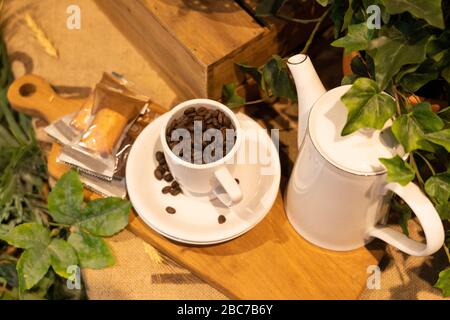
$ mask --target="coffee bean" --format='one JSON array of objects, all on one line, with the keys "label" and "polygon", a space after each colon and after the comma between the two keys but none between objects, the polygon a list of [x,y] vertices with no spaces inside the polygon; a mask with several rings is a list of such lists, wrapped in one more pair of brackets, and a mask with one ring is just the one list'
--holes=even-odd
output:
[{"label": "coffee bean", "polygon": [[154,174],[157,180],[162,180],[163,178],[163,172],[160,171],[162,170],[156,169],[154,172]]},{"label": "coffee bean", "polygon": [[172,188],[169,186],[167,186],[163,188],[162,191],[163,194],[167,194],[171,192]]},{"label": "coffee bean", "polygon": [[219,113],[218,117],[217,118],[219,124],[222,125],[223,123],[223,117],[224,117],[223,113]]},{"label": "coffee bean", "polygon": [[238,183],[236,184],[240,184],[240,180],[236,178],[235,177],[235,181]]},{"label": "coffee bean", "polygon": [[171,187],[174,188],[179,188],[179,183],[176,181],[174,181],[171,183]]},{"label": "coffee bean", "polygon": [[170,214],[175,214],[176,212],[176,210],[172,207],[168,206],[170,207],[166,207],[166,212]]},{"label": "coffee bean", "polygon": [[220,224],[224,224],[226,221],[226,217],[224,215],[220,215],[218,218],[218,223]]},{"label": "coffee bean", "polygon": [[172,196],[176,196],[181,193],[181,190],[177,188],[172,188],[170,192],[170,193]]},{"label": "coffee bean", "polygon": [[231,121],[228,117],[224,117],[223,121],[223,125],[227,127],[229,127],[231,125]]},{"label": "coffee bean", "polygon": [[204,119],[206,121],[212,118],[212,113],[213,112],[209,111],[205,114]]},{"label": "coffee bean", "polygon": [[187,108],[184,112],[184,115],[189,115],[193,113],[195,113],[195,108],[193,107],[189,107],[191,108]]},{"label": "coffee bean", "polygon": [[166,173],[163,178],[164,178],[164,180],[168,182],[172,182],[173,180],[173,175],[172,177],[171,173]]},{"label": "coffee bean", "polygon": [[165,159],[164,153],[162,151],[158,151],[155,156],[156,156],[157,161],[159,161],[163,159]]}]

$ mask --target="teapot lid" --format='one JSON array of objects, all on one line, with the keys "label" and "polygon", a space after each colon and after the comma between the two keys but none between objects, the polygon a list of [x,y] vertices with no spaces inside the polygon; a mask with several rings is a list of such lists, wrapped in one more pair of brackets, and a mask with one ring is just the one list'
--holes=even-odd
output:
[{"label": "teapot lid", "polygon": [[379,160],[379,158],[391,158],[396,155],[404,153],[402,147],[397,142],[389,130],[385,130],[388,127],[393,123],[389,120],[383,130],[367,129],[361,129],[347,136],[341,136],[341,132],[345,125],[347,119],[348,111],[345,105],[341,101],[341,97],[351,88],[351,84],[333,89],[322,96],[314,105],[311,111],[309,122],[309,131],[311,139],[317,150],[321,153],[324,158],[335,166],[345,171],[359,175],[374,175],[386,172],[386,170]]}]

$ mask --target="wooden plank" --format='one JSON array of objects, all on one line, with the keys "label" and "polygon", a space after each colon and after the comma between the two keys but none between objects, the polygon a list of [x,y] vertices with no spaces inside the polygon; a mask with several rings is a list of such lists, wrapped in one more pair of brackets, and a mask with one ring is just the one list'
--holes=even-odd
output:
[{"label": "wooden plank", "polygon": [[231,298],[244,299],[356,299],[365,287],[367,278],[367,266],[377,265],[383,252],[364,248],[349,252],[333,252],[319,248],[309,243],[297,234],[288,221],[285,214],[282,197],[279,195],[274,206],[266,218],[253,229],[241,237],[226,243],[204,247],[198,247],[176,243],[161,236],[147,226],[136,215],[132,218],[128,229],[196,274],[201,278]]}]

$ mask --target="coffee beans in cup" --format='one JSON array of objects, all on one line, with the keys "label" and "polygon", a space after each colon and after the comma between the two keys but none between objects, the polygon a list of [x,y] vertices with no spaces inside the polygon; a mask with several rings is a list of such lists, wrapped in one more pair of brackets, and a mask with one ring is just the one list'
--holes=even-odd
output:
[{"label": "coffee beans in cup", "polygon": [[174,154],[186,161],[191,163],[200,164],[212,163],[226,156],[233,147],[236,141],[236,129],[231,120],[223,111],[209,108],[205,106],[200,106],[196,107],[190,107],[184,110],[181,115],[171,121],[168,125],[166,132],[166,140],[170,148]]}]

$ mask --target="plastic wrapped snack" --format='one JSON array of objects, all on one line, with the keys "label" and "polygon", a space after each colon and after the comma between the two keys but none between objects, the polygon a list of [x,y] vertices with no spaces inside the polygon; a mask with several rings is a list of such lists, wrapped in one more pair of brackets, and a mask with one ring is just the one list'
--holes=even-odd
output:
[{"label": "plastic wrapped snack", "polygon": [[132,97],[113,90],[103,85],[98,85],[96,91],[95,115],[91,124],[84,133],[79,143],[79,145],[91,151],[100,154],[103,158],[111,155],[114,149],[123,133],[126,126],[138,116],[147,102],[136,97]]},{"label": "plastic wrapped snack", "polygon": [[[87,130],[89,125],[92,120],[95,93],[90,96],[86,102],[76,115],[75,115],[70,123],[72,127],[80,132],[83,132]],[[122,77],[114,74],[107,73],[103,73],[102,78],[98,85],[103,85],[108,87],[117,89],[127,94],[132,95],[138,95],[128,88],[129,82]]]},{"label": "plastic wrapped snack", "polygon": [[[63,145],[69,144],[79,136],[83,132],[87,130],[93,119],[93,112],[95,93],[96,88],[94,91],[87,99],[79,111],[65,116],[46,127],[45,130],[49,135]],[[131,88],[131,84],[121,76],[117,74],[104,73],[99,83],[110,88],[116,89],[129,95],[140,96]]]},{"label": "plastic wrapped snack", "polygon": [[71,126],[75,129],[81,132],[85,131],[88,127],[90,122],[90,119],[94,102],[94,96],[92,93],[88,98],[87,100],[77,114],[76,113],[70,123]]},{"label": "plastic wrapped snack", "polygon": [[149,99],[124,86],[111,86],[104,82],[97,84],[94,94],[94,100],[89,117],[90,121],[87,127],[77,140],[63,147],[63,151],[60,156],[60,160],[78,168],[85,172],[108,180],[112,179],[116,165],[116,154],[123,139],[129,129],[140,113],[144,112],[148,104]]}]

